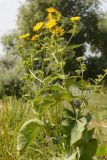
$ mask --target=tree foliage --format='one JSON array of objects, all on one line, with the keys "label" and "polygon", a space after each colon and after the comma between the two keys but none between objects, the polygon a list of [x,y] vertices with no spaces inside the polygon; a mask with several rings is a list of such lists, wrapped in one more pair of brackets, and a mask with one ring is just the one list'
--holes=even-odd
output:
[{"label": "tree foliage", "polygon": [[22,84],[23,84],[21,80],[20,81],[22,74],[23,76],[23,66],[21,60],[21,58],[19,56],[10,54],[6,54],[5,56],[0,59],[0,76],[1,74],[0,83],[0,98],[5,95],[9,95],[7,96],[13,95],[17,95],[15,96],[20,97],[22,93]]}]

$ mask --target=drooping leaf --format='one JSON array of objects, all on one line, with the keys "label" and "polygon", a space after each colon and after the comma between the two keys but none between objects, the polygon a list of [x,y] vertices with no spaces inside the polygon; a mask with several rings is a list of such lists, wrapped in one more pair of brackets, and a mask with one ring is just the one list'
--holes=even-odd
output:
[{"label": "drooping leaf", "polygon": [[35,138],[37,134],[38,128],[39,126],[43,126],[43,122],[37,119],[32,119],[28,121],[23,124],[19,131],[19,133],[17,139],[17,149],[19,152],[24,151],[27,146],[30,145]]},{"label": "drooping leaf", "polygon": [[52,85],[51,86],[45,87],[42,89],[40,89],[39,93],[43,93],[47,91],[63,91],[65,90],[60,87],[62,86]]},{"label": "drooping leaf", "polygon": [[55,101],[45,101],[42,103],[41,103],[39,107],[40,111],[44,111],[48,109],[50,109],[48,108],[57,104],[58,103],[54,100]]},{"label": "drooping leaf", "polygon": [[81,139],[83,131],[85,130],[85,127],[87,123],[87,121],[85,117],[84,117],[80,119],[75,121],[75,123],[74,127],[71,131],[71,137],[70,144],[71,146],[79,140]]},{"label": "drooping leaf", "polygon": [[59,101],[68,100],[66,101],[71,101],[72,99],[72,98],[71,94],[65,91],[61,91],[63,92],[57,92],[53,93],[53,95],[55,99],[55,100]]},{"label": "drooping leaf", "polygon": [[64,110],[62,123],[61,124],[63,128],[63,130],[65,134],[66,136],[67,134],[68,146],[70,141],[71,137],[71,133],[70,135],[72,129],[74,128],[75,122],[75,115],[72,110],[68,109],[70,108],[65,108]]}]

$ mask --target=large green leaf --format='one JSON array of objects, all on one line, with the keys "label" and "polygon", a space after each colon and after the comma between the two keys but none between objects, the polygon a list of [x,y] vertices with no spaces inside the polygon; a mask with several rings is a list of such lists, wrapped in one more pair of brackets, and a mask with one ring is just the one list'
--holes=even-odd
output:
[{"label": "large green leaf", "polygon": [[55,101],[45,100],[44,101],[44,102],[40,104],[39,108],[41,112],[46,111],[48,109],[50,108],[48,107],[54,106],[58,103],[54,100]]},{"label": "large green leaf", "polygon": [[54,76],[50,75],[52,76],[48,76],[44,79],[44,83],[49,85],[51,83],[59,78],[57,75],[52,75]]},{"label": "large green leaf", "polygon": [[64,48],[64,51],[68,52],[66,51],[71,51],[72,50],[80,47],[84,45],[82,44],[73,44],[70,46],[68,46]]},{"label": "large green leaf", "polygon": [[107,156],[107,146],[98,146],[98,148],[96,154],[98,156]]},{"label": "large green leaf", "polygon": [[96,152],[98,144],[98,141],[96,139],[92,139],[92,141],[91,139],[89,143],[85,143],[83,147],[82,145],[82,151],[81,155],[80,160],[92,160],[92,159]]},{"label": "large green leaf", "polygon": [[64,88],[63,90],[61,86],[54,85],[50,85],[52,86],[45,87],[42,89],[40,89],[39,93],[46,93],[46,91],[60,91],[58,92],[63,91],[64,91]]},{"label": "large green leaf", "polygon": [[87,123],[87,121],[85,117],[84,117],[80,119],[75,121],[75,124],[72,130],[71,131],[71,137],[70,144],[71,146],[75,143],[82,138],[82,134],[85,129],[85,127]]},{"label": "large green leaf", "polygon": [[64,74],[60,74],[56,73],[48,76],[44,79],[44,83],[49,85],[51,83],[54,81],[59,79],[64,80],[66,79],[66,76]]},{"label": "large green leaf", "polygon": [[57,102],[65,100],[70,101],[72,100],[72,96],[69,92],[63,91],[59,92],[54,92],[53,95],[56,101],[59,101]]},{"label": "large green leaf", "polygon": [[27,146],[32,143],[32,142],[35,138],[37,134],[38,128],[39,126],[43,126],[43,122],[37,119],[32,119],[24,123],[20,129],[17,139],[17,149],[19,152],[24,151]]}]

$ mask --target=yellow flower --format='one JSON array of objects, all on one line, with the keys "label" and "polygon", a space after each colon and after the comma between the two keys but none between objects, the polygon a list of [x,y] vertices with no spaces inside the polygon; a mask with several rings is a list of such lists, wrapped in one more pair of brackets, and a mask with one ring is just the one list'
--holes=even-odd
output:
[{"label": "yellow flower", "polygon": [[62,35],[64,34],[64,28],[62,27],[57,27],[56,30],[57,33],[61,33],[59,34]]},{"label": "yellow flower", "polygon": [[49,8],[47,8],[47,12],[50,13],[54,13],[58,11],[54,8],[52,7],[51,7]]},{"label": "yellow flower", "polygon": [[29,37],[31,35],[29,33],[19,36],[20,39],[25,39]]},{"label": "yellow flower", "polygon": [[56,24],[56,20],[55,19],[51,19],[46,23],[45,28],[46,28],[50,29],[51,28],[55,26]]},{"label": "yellow flower", "polygon": [[33,31],[37,31],[41,29],[43,26],[43,22],[41,22],[37,23],[33,28]]},{"label": "yellow flower", "polygon": [[64,33],[64,28],[62,27],[56,27],[56,29],[52,31],[51,30],[52,36],[61,35],[61,37]]},{"label": "yellow flower", "polygon": [[59,21],[61,18],[61,13],[58,11],[56,11],[55,14],[49,13],[51,12],[48,13],[47,18],[48,20],[52,19],[56,19],[54,20]]},{"label": "yellow flower", "polygon": [[37,40],[40,36],[39,34],[37,35],[32,36],[31,40],[33,41]]},{"label": "yellow flower", "polygon": [[72,17],[69,19],[73,22],[77,22],[80,21],[81,17],[79,16],[75,16],[77,17]]}]

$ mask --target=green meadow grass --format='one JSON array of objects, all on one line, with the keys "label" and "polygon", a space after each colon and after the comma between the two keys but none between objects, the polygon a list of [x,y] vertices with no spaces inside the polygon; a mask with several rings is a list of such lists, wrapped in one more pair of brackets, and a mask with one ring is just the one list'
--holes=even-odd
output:
[{"label": "green meadow grass", "polygon": [[89,106],[88,104],[89,109],[93,116],[93,120],[91,126],[91,127],[95,127],[95,135],[99,142],[99,144],[103,145],[107,145],[107,92],[103,93],[104,92],[100,93],[95,93],[94,96],[91,97],[89,101]]},{"label": "green meadow grass", "polygon": [[4,99],[0,101],[0,160],[16,160],[18,159],[18,155],[16,149],[16,142],[17,134],[19,130],[19,129],[25,120],[29,119],[33,114],[29,113],[29,108],[28,104],[22,103],[21,99],[20,101],[16,100],[16,98],[12,97],[8,97],[10,98],[4,98]]}]

